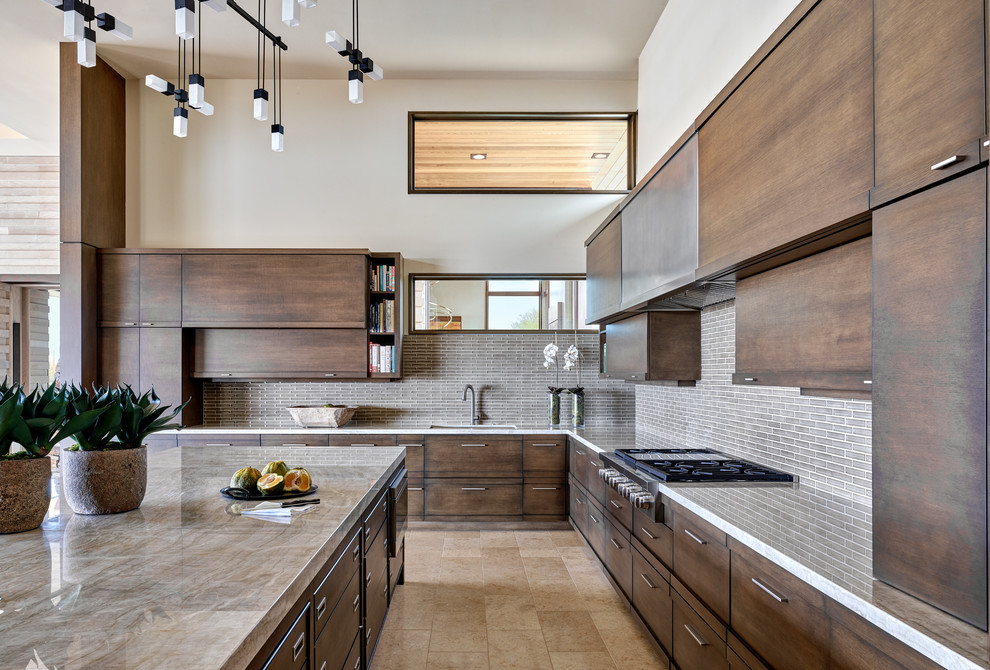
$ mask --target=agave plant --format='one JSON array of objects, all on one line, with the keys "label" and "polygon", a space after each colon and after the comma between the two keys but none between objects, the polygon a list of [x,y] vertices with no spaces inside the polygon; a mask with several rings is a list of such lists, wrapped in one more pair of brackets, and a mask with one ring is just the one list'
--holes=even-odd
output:
[{"label": "agave plant", "polygon": [[118,438],[122,448],[128,449],[141,447],[146,437],[153,433],[170,429],[182,429],[181,423],[168,423],[179,415],[189,401],[179,405],[170,414],[166,414],[170,406],[161,406],[161,401],[155,393],[153,389],[138,397],[129,386],[118,390],[120,394],[120,406],[122,411],[121,426]]},{"label": "agave plant", "polygon": [[121,431],[121,421],[124,413],[120,402],[121,392],[115,388],[93,387],[92,392],[73,385],[68,392],[70,399],[70,414],[79,416],[91,411],[102,409],[96,421],[71,435],[71,439],[76,443],[74,449],[86,451],[99,451],[122,448],[117,439]]},{"label": "agave plant", "polygon": [[[88,428],[106,408],[92,409],[69,417],[70,398],[68,389],[52,384],[42,391],[37,387],[26,396],[21,385],[8,386],[5,379],[0,389],[0,456],[10,458],[40,458],[45,456],[61,441],[74,433]],[[13,443],[19,444],[24,451],[11,454]]]},{"label": "agave plant", "polygon": [[15,431],[20,427],[22,419],[21,415],[23,407],[23,393],[19,385],[8,385],[6,376],[0,384],[0,458],[4,458],[9,456],[14,440]]}]

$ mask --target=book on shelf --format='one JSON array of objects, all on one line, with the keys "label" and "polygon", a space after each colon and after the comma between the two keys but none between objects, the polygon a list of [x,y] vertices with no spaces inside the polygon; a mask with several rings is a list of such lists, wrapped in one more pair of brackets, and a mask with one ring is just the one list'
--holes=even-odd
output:
[{"label": "book on shelf", "polygon": [[381,345],[374,343],[369,343],[369,368],[371,373],[395,373],[395,360],[394,353],[395,347],[392,345]]},{"label": "book on shelf", "polygon": [[386,292],[395,291],[395,265],[376,265],[371,268],[371,290],[374,291]]},{"label": "book on shelf", "polygon": [[395,300],[383,300],[372,302],[370,306],[370,331],[373,333],[393,333],[395,329]]}]

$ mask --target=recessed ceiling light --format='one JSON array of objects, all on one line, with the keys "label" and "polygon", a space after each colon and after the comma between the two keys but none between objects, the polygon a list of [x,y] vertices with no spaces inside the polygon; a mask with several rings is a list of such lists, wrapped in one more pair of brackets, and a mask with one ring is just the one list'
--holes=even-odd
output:
[{"label": "recessed ceiling light", "polygon": [[591,155],[592,160],[593,159],[606,159],[609,157],[610,153],[606,152],[596,152]]},{"label": "recessed ceiling light", "polygon": [[469,155],[472,160],[484,160],[487,158],[487,154],[483,153],[473,153]]}]

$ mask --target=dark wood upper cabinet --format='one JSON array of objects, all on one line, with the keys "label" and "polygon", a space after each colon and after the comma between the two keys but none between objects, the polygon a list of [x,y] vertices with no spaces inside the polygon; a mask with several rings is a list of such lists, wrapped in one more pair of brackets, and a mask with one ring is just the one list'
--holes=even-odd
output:
[{"label": "dark wood upper cabinet", "polygon": [[605,330],[604,375],[610,378],[619,378],[635,381],[674,380],[700,380],[701,368],[700,311],[662,311],[639,314],[607,325]]},{"label": "dark wood upper cabinet", "polygon": [[627,309],[639,306],[649,300],[687,285],[693,281],[698,261],[698,167],[697,138],[693,135],[677,152],[622,209],[621,262],[621,284],[622,308]]},{"label": "dark wood upper cabinet", "polygon": [[140,320],[140,257],[135,255],[110,255],[98,254],[99,293],[98,298],[98,323],[121,326],[137,326]]},{"label": "dark wood upper cabinet", "polygon": [[738,281],[736,287],[736,372],[733,376],[733,383],[750,385],[799,386],[810,394],[831,394],[835,391],[846,391],[867,396],[872,388],[871,357],[871,238],[867,237]]},{"label": "dark wood upper cabinet", "polygon": [[874,576],[983,629],[987,628],[987,282],[987,169],[981,169],[877,210],[873,219],[873,516]]},{"label": "dark wood upper cabinet", "polygon": [[871,194],[871,203],[874,207],[975,166],[980,160],[979,140],[987,133],[986,119],[985,0],[875,0],[874,4],[875,118],[875,186]]},{"label": "dark wood upper cabinet", "polygon": [[218,329],[196,329],[195,338],[193,376],[199,378],[224,379],[303,379],[364,378],[368,376],[366,331],[359,329]]},{"label": "dark wood upper cabinet", "polygon": [[181,298],[180,277],[181,257],[177,254],[146,255],[136,254],[100,253],[99,258],[99,284],[98,323],[107,326],[155,326],[172,327],[180,325]]},{"label": "dark wood upper cabinet", "polygon": [[367,256],[358,254],[196,254],[184,255],[182,266],[182,321],[184,327],[273,327],[288,326],[330,328],[367,328],[368,283]]},{"label": "dark wood upper cabinet", "polygon": [[140,372],[140,330],[135,328],[101,327],[98,331],[98,384],[111,386],[120,385],[128,385],[135,389],[141,387]]},{"label": "dark wood upper cabinet", "polygon": [[699,168],[699,278],[715,276],[796,247],[850,225],[869,210],[869,191],[873,183],[873,114],[872,3],[859,0],[823,0],[811,10],[698,130]]},{"label": "dark wood upper cabinet", "polygon": [[586,257],[587,303],[587,323],[596,323],[619,312],[622,300],[621,278],[622,266],[622,215],[617,215],[587,243]]},{"label": "dark wood upper cabinet", "polygon": [[140,325],[144,327],[155,326],[179,326],[181,319],[181,271],[182,257],[176,253],[166,255],[140,255]]}]

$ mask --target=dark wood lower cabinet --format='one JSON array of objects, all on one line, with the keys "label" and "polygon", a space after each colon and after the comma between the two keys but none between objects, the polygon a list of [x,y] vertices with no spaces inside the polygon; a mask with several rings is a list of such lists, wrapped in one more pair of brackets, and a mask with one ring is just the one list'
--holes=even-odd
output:
[{"label": "dark wood lower cabinet", "polygon": [[462,516],[466,517],[479,516],[520,516],[523,512],[522,482],[518,480],[466,479],[431,479],[426,479],[425,504],[424,509],[426,517],[437,516]]},{"label": "dark wood lower cabinet", "polygon": [[388,607],[388,584],[387,571],[382,571],[378,576],[371,579],[366,588],[366,613],[363,636],[365,649],[364,656],[370,664],[382,630]]},{"label": "dark wood lower cabinet", "polygon": [[[706,622],[703,618],[694,611],[677,592],[672,591],[673,609],[673,638],[672,642],[673,660],[682,669],[726,670],[729,666],[726,654],[726,644]],[[802,667],[798,666],[780,666],[783,667]]]},{"label": "dark wood lower cabinet", "polygon": [[315,647],[314,662],[314,669],[319,670],[325,666],[326,670],[345,668],[345,660],[354,643],[359,642],[358,635],[361,625],[361,587],[362,581],[360,572],[355,571],[341,597],[318,635]]},{"label": "dark wood lower cabinet", "polygon": [[633,575],[632,560],[632,551],[629,532],[608,515],[606,515],[604,551],[603,559],[607,569],[621,590],[629,599],[632,595],[632,579]]},{"label": "dark wood lower cabinet", "polygon": [[308,667],[310,658],[310,640],[309,636],[310,622],[309,617],[312,610],[307,602],[295,622],[278,646],[276,650],[267,663],[263,666],[263,670],[299,670]]},{"label": "dark wood lower cabinet", "polygon": [[606,532],[606,522],[603,510],[598,506],[596,502],[589,499],[588,504],[586,532],[586,538],[599,558],[603,558],[605,554]]},{"label": "dark wood lower cabinet", "polygon": [[548,478],[546,479],[526,479],[523,484],[523,510],[524,518],[532,520],[551,519],[561,519],[565,518],[567,502],[567,492],[564,480],[559,478]]},{"label": "dark wood lower cabinet", "polygon": [[[360,638],[355,638],[355,640],[349,655],[343,666],[342,670],[361,670],[362,666],[362,646]],[[329,664],[326,669],[318,667],[314,670],[330,670]]]},{"label": "dark wood lower cabinet", "polygon": [[678,506],[674,511],[673,544],[673,569],[680,580],[724,622],[728,622],[730,614],[730,552],[726,545],[726,534],[682,507]]},{"label": "dark wood lower cabinet", "polygon": [[639,551],[634,549],[632,553],[632,587],[631,598],[634,607],[664,650],[669,654],[672,649],[672,602],[669,581],[657,568],[663,566],[657,566],[649,560]]}]

